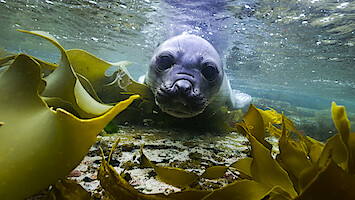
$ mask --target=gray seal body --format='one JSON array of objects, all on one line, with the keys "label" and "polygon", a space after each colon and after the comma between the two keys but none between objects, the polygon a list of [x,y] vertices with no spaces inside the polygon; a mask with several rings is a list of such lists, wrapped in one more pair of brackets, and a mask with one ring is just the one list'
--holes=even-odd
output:
[{"label": "gray seal body", "polygon": [[178,118],[188,118],[193,117],[201,113],[208,107],[213,109],[222,106],[227,106],[231,109],[240,109],[248,106],[251,100],[249,95],[236,91],[232,91],[229,81],[223,69],[223,65],[219,55],[213,46],[207,41],[199,36],[191,35],[180,35],[169,39],[160,45],[157,49],[152,58],[148,71],[143,80],[139,80],[148,85],[154,96],[155,102],[163,112]]}]

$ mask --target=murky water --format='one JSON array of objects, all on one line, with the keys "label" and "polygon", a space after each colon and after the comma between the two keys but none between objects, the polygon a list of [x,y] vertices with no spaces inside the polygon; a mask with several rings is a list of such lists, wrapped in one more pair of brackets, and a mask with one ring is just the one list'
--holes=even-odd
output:
[{"label": "murky water", "polygon": [[[225,44],[220,49],[233,88],[249,93],[260,100],[267,99],[284,101],[296,106],[319,109],[330,109],[330,102],[335,101],[346,106],[347,111],[355,112],[355,1],[317,0],[269,0],[215,1],[222,7],[211,7],[205,12],[213,12],[206,15],[201,8],[197,11],[188,10],[194,0],[176,1],[169,0],[163,1],[144,0],[139,1],[93,0],[0,0],[0,46],[14,52],[24,52],[52,62],[57,62],[60,54],[53,45],[36,37],[17,32],[16,29],[47,31],[56,37],[65,49],[80,48],[108,61],[130,60],[134,63],[129,69],[135,79],[145,73],[151,56],[157,45],[169,37],[177,24],[181,27],[188,25],[188,33],[197,31],[206,38],[217,37],[216,45]],[[190,18],[195,14],[203,17]]]}]

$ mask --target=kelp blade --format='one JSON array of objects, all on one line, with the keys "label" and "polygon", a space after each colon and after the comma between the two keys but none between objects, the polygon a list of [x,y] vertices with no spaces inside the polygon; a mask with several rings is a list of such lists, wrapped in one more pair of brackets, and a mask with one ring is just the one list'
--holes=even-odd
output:
[{"label": "kelp blade", "polygon": [[86,120],[79,119],[66,111],[61,109],[54,111],[48,107],[38,94],[38,89],[41,79],[41,72],[40,67],[37,62],[30,57],[25,55],[19,55],[7,70],[0,75],[0,121],[4,123],[0,128],[0,174],[0,195],[2,199],[21,199],[33,194],[53,183],[67,174],[78,164],[87,153],[92,144],[96,141],[96,136],[105,126],[114,117],[123,110],[135,99],[140,96],[133,96],[129,99],[119,103],[102,116]]}]

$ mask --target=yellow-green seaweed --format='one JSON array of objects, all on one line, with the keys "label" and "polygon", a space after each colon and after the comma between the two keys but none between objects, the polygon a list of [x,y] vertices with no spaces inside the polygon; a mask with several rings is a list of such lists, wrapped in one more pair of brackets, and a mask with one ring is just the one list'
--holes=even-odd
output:
[{"label": "yellow-green seaweed", "polygon": [[250,169],[253,159],[248,157],[246,158],[238,159],[235,163],[231,164],[231,167],[235,168],[244,178],[251,178],[251,173]]},{"label": "yellow-green seaweed", "polygon": [[40,67],[37,62],[25,55],[19,55],[5,72],[0,75],[0,119],[4,124],[0,130],[0,178],[0,196],[4,199],[16,199],[25,197],[39,191],[69,173],[80,161],[88,151],[90,147],[96,140],[96,136],[110,120],[129,105],[137,96],[133,96],[129,100],[123,101],[118,104],[103,115],[98,117],[86,120],[79,119],[66,111],[59,108],[55,111],[48,107],[38,94],[38,87],[41,78]]},{"label": "yellow-green seaweed", "polygon": [[282,133],[280,138],[279,139],[279,150],[280,152],[277,158],[278,163],[287,171],[290,178],[294,184],[296,190],[299,191],[298,182],[298,178],[301,172],[305,169],[311,167],[311,163],[307,156],[307,155],[302,146],[300,143],[293,140],[290,133],[286,130],[286,125],[284,122],[284,116],[282,119]]},{"label": "yellow-green seaweed", "polygon": [[199,177],[203,178],[212,179],[217,179],[225,175],[226,172],[228,168],[227,166],[213,166],[208,168],[204,171],[204,173]]},{"label": "yellow-green seaweed", "polygon": [[51,190],[50,197],[51,200],[73,200],[71,199],[80,200],[89,200],[91,197],[90,193],[85,190],[80,184],[72,180],[68,179],[62,179],[64,180],[59,180],[53,187]]},{"label": "yellow-green seaweed", "polygon": [[[89,53],[85,51],[78,49],[67,50],[68,57],[75,72],[82,75],[89,80],[93,87],[99,94],[102,100],[107,103],[116,102],[127,96],[127,93],[136,94],[140,94],[141,98],[152,100],[152,95],[149,88],[146,85],[138,83],[131,77],[126,67],[131,64],[129,61],[123,61],[116,63],[110,63],[100,59]],[[112,66],[116,67],[117,69],[113,75],[109,76],[105,74],[107,69]],[[96,66],[94,67],[87,67],[89,66]]]},{"label": "yellow-green seaweed", "polygon": [[112,157],[112,155],[119,142],[119,138],[115,143],[112,148],[109,156],[108,161],[106,161],[103,152],[101,148],[102,160],[99,169],[98,174],[98,178],[100,181],[101,186],[104,188],[108,195],[111,199],[128,199],[126,200],[135,199],[148,200],[165,199],[161,197],[157,197],[153,195],[149,195],[140,193],[136,190],[123,179],[109,163]]},{"label": "yellow-green seaweed", "polygon": [[199,177],[195,174],[192,172],[188,172],[184,170],[177,168],[158,166],[153,163],[144,155],[143,150],[143,145],[140,150],[141,157],[140,159],[142,163],[143,167],[144,166],[152,167],[156,173],[158,177],[158,178],[167,183],[177,187],[188,187],[192,182],[196,181]]},{"label": "yellow-green seaweed", "polygon": [[267,187],[257,182],[250,180],[244,179],[246,180],[242,180],[234,182],[222,188],[218,189],[215,190],[208,195],[203,198],[203,200],[228,199],[239,200],[246,200],[261,199],[267,195],[270,191],[270,188]]},{"label": "yellow-green seaweed", "polygon": [[293,185],[286,171],[278,164],[276,160],[273,159],[269,150],[265,147],[252,135],[248,135],[248,138],[251,143],[252,149],[252,153],[253,161],[250,168],[252,177],[252,179],[263,184],[265,186],[272,188],[276,186],[280,186],[284,189],[293,197],[297,196],[297,194],[293,187]]},{"label": "yellow-green seaweed", "polygon": [[[92,114],[90,119],[79,119],[71,113],[61,108],[54,109],[48,106],[41,96],[54,80],[42,78],[42,63],[30,56],[19,54],[14,57],[12,63],[0,75],[0,120],[2,124],[0,131],[0,193],[1,199],[23,199],[44,189],[69,173],[80,162],[96,139],[97,134],[119,113],[140,96],[134,95],[128,99],[120,102],[114,106],[104,105],[107,109]],[[63,96],[72,94],[74,98],[68,104],[87,102],[95,100],[83,90],[75,75],[69,71],[72,71],[70,64],[62,51],[61,63],[52,76],[58,82],[56,87],[60,88],[67,79],[63,78],[63,74],[73,77],[71,81],[76,83],[72,87],[68,87],[63,91]],[[63,100],[54,94],[51,99]],[[53,39],[51,42],[59,46]]]},{"label": "yellow-green seaweed", "polygon": [[271,144],[269,143],[265,140],[266,134],[266,129],[265,129],[263,117],[258,110],[253,104],[251,104],[248,111],[247,112],[243,117],[243,122],[238,124],[237,123],[237,127],[242,127],[247,133],[251,133],[251,135],[252,135],[267,148],[270,149],[272,148]]},{"label": "yellow-green seaweed", "polygon": [[295,200],[316,199],[328,200],[341,199],[355,199],[355,177],[347,173],[343,170],[335,163],[330,159],[323,168],[319,171],[315,177],[309,184],[305,189]]},{"label": "yellow-green seaweed", "polygon": [[23,31],[21,32],[30,33],[42,37],[46,39],[55,45],[61,52],[61,57],[58,68],[46,77],[44,78],[48,84],[40,95],[46,97],[57,97],[62,99],[63,101],[70,102],[74,108],[82,118],[89,118],[97,116],[102,114],[108,111],[111,106],[99,103],[94,99],[88,93],[81,84],[70,63],[66,52],[62,46],[56,41],[54,37],[41,31]]}]

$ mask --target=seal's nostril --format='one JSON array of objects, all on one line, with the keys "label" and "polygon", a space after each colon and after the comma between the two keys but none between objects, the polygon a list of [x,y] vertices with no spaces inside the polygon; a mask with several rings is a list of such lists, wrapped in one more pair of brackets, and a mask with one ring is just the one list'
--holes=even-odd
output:
[{"label": "seal's nostril", "polygon": [[187,93],[191,91],[192,87],[191,82],[187,80],[179,80],[175,82],[174,87],[174,88],[180,92]]}]

